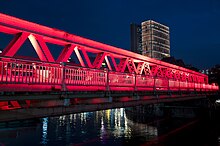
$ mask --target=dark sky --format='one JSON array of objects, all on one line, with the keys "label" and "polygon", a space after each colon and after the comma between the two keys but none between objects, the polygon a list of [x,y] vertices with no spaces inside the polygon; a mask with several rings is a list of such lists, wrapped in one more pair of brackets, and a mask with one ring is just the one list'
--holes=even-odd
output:
[{"label": "dark sky", "polygon": [[151,19],[157,21],[170,27],[171,47],[171,55],[179,59],[183,59],[187,64],[191,64],[199,68],[208,68],[220,62],[220,0],[136,0],[39,0],[35,1],[31,0],[0,0],[0,12],[37,23],[66,31],[80,36],[129,50],[130,46],[130,22],[140,23],[143,21]]}]

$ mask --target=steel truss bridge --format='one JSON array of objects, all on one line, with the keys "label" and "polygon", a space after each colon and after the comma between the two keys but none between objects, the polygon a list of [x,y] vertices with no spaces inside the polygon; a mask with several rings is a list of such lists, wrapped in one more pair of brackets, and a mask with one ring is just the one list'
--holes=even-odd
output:
[{"label": "steel truss bridge", "polygon": [[[183,94],[188,96],[193,93],[197,94],[207,94],[214,93],[220,88],[214,84],[208,84],[208,76],[182,67],[167,63],[122,49],[71,34],[66,32],[27,21],[0,13],[0,33],[14,36],[13,38],[0,54],[0,92],[1,90],[0,109],[21,108],[21,100],[29,107],[31,104],[32,100],[36,100],[66,98],[74,99],[74,102],[78,102],[80,97],[87,97],[92,99],[99,96],[106,98],[109,103],[113,101],[118,97],[122,97],[117,99],[123,102],[130,101],[129,95],[136,95],[137,99],[148,100],[150,96],[155,95],[161,97],[171,98],[178,93],[182,98],[186,98]],[[21,47],[28,40],[38,56],[38,59],[27,59],[27,57],[18,57],[16,54]],[[56,60],[52,54],[48,44],[58,45],[57,46],[64,47]],[[77,64],[71,64],[68,60],[73,54],[79,63]],[[106,67],[101,66],[105,63]]]}]

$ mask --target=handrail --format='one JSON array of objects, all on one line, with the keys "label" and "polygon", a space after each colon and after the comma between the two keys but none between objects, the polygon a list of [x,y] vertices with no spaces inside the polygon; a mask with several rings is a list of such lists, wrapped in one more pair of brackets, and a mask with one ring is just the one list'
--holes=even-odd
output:
[{"label": "handrail", "polygon": [[[135,90],[139,91],[150,90],[164,90],[169,91],[184,90],[207,91],[215,91],[219,89],[218,85],[212,84],[213,85],[207,84],[197,83],[177,80],[165,78],[156,77],[144,75],[138,75],[130,73],[124,73],[98,69],[93,69],[87,68],[56,63],[49,63],[45,62],[33,61],[21,59],[16,59],[8,57],[0,57],[0,84],[16,84],[41,85],[54,85],[63,86],[64,83],[67,87],[75,86],[77,91],[77,86],[89,86],[106,87],[102,89],[107,89],[107,85],[109,90]],[[122,89],[122,87],[127,87],[127,89],[125,88]],[[96,91],[96,88],[91,89]]]}]

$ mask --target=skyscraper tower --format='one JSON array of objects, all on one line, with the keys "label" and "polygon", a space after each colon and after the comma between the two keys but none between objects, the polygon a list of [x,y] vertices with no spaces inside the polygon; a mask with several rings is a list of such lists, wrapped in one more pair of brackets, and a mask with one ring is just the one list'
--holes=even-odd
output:
[{"label": "skyscraper tower", "polygon": [[166,26],[154,21],[150,20],[149,20],[141,23],[142,33],[142,55],[144,55],[153,58],[159,59],[159,60],[165,57],[170,57],[170,40],[169,27]]},{"label": "skyscraper tower", "polygon": [[131,51],[139,54],[142,54],[142,34],[141,25],[136,24],[132,23],[130,25],[130,37],[131,35],[130,40],[130,45]]}]

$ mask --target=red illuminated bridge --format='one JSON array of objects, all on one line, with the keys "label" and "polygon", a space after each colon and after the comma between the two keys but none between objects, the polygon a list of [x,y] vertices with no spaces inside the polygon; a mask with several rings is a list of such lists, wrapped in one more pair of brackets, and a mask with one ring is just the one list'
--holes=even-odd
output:
[{"label": "red illuminated bridge", "polygon": [[[220,89],[216,84],[208,84],[208,76],[188,69],[143,56],[129,51],[77,36],[69,33],[30,22],[3,14],[0,14],[0,33],[7,35],[11,35],[14,37],[3,50],[0,57],[0,89],[1,93],[0,98],[0,109],[19,108],[25,104],[28,107],[37,100],[63,98],[69,98],[73,103],[84,102],[81,100],[91,98],[90,103],[98,103],[102,101],[106,101],[111,102],[116,100],[123,102],[134,100],[150,100],[156,94],[158,100],[165,98],[169,98],[173,100],[177,98],[187,98],[193,93],[197,93],[193,95],[204,95],[213,93]],[[25,42],[29,42],[38,55],[37,59],[30,56],[23,57],[15,55]],[[50,44],[62,47],[62,51],[56,59],[49,48]],[[75,60],[75,64],[67,61],[70,57]],[[134,95],[138,95],[136,99],[130,97]],[[182,97],[175,96],[178,92]],[[187,97],[182,96],[187,94]],[[106,65],[104,68],[103,63]]]}]

